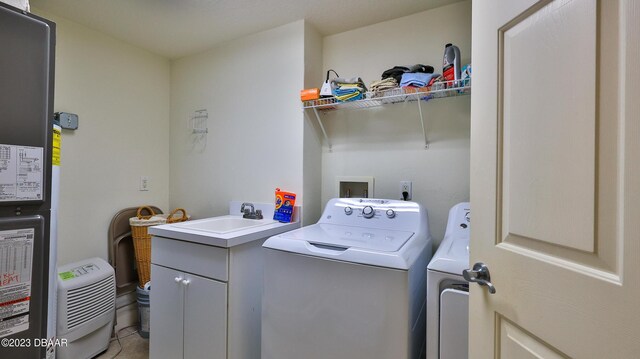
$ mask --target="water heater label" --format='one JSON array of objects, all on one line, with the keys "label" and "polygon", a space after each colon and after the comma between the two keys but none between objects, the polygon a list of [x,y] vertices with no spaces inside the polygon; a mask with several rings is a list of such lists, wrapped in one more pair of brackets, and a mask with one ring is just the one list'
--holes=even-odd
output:
[{"label": "water heater label", "polygon": [[56,127],[54,127],[53,132],[53,142],[52,161],[52,165],[55,166],[60,166],[61,150],[61,129]]},{"label": "water heater label", "polygon": [[44,165],[43,158],[43,147],[37,147],[6,145],[0,144],[0,202],[15,201],[42,200],[43,186],[43,169]]},{"label": "water heater label", "polygon": [[35,230],[31,228],[14,230],[0,231],[0,256],[3,260],[3,264],[0,268],[0,338],[29,329],[29,308],[31,296],[31,280],[34,238]]}]

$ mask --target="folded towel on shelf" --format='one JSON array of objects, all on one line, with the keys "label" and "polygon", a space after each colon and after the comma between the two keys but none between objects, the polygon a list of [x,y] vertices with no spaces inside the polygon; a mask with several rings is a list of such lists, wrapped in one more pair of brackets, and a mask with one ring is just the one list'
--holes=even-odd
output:
[{"label": "folded towel on shelf", "polygon": [[393,78],[386,78],[386,79],[375,81],[370,84],[370,90],[374,92],[388,90],[388,89],[397,88],[398,86],[398,82]]},{"label": "folded towel on shelf", "polygon": [[333,91],[334,95],[336,95],[340,96],[345,94],[349,94],[361,92],[358,88],[339,88]]},{"label": "folded towel on shelf", "polygon": [[335,78],[331,80],[331,85],[332,89],[339,88],[337,87],[348,85],[357,85],[362,88],[365,93],[366,91],[366,87],[364,83],[360,77],[354,77],[352,78]]},{"label": "folded towel on shelf", "polygon": [[412,86],[413,87],[424,87],[428,85],[432,78],[439,76],[439,74],[427,73],[404,73],[401,80],[400,85],[402,87]]},{"label": "folded towel on shelf", "polygon": [[334,96],[340,101],[346,101],[358,99],[362,98],[362,92],[360,91],[356,88],[350,88],[344,89],[340,88],[333,91]]},{"label": "folded towel on shelf", "polygon": [[355,91],[357,92],[348,93],[341,95],[335,95],[335,98],[342,102],[358,100],[363,98],[363,97],[362,93]]},{"label": "folded towel on shelf", "polygon": [[357,77],[352,78],[334,78],[331,82],[331,86],[333,95],[340,101],[351,101],[355,100],[362,99],[365,92],[367,92],[367,88],[361,78]]},{"label": "folded towel on shelf", "polygon": [[362,79],[360,77],[344,78],[340,77],[336,77],[331,80],[332,83],[351,84],[356,84],[363,83]]},{"label": "folded towel on shelf", "polygon": [[339,87],[335,88],[338,89],[354,89],[360,91],[365,91],[366,89],[367,88],[363,85],[359,84],[339,84]]}]

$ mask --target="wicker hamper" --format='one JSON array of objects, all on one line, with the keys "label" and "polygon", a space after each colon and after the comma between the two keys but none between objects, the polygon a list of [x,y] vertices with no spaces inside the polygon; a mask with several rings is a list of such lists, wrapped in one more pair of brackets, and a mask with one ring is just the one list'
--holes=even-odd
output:
[{"label": "wicker hamper", "polygon": [[[170,223],[182,222],[188,220],[188,217],[185,210],[181,208],[176,209],[168,215],[156,214],[149,206],[143,206],[138,208],[137,215],[129,219],[133,241],[139,281],[139,286],[143,286],[150,281],[151,238],[151,235],[148,234],[148,228],[152,226]],[[142,212],[146,210],[149,214],[144,216]],[[175,215],[182,211],[182,215]]]}]

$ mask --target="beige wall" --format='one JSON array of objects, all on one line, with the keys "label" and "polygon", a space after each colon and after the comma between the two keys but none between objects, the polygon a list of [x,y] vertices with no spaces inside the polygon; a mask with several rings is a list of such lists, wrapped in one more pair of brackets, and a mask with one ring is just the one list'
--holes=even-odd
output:
[{"label": "beige wall", "polygon": [[[172,206],[181,206],[191,211],[195,218],[227,214],[229,200],[273,202],[276,187],[302,195],[303,137],[303,115],[300,107],[299,92],[303,86],[304,66],[304,21],[294,23],[234,40],[203,53],[173,61],[171,65],[171,109],[170,202]],[[191,133],[188,124],[190,116],[198,109],[208,110],[208,135],[195,135]]]},{"label": "beige wall", "polygon": [[[321,190],[322,186],[322,136],[316,121],[311,114],[307,111],[304,121],[303,195],[304,199],[304,206],[303,225],[313,224],[317,222],[321,216],[322,204]],[[311,24],[305,22],[304,57],[304,88],[311,88],[318,87],[323,80],[322,75],[322,37]]]},{"label": "beige wall", "polygon": [[[169,101],[170,69],[168,60],[63,18],[33,9],[34,13],[57,22],[55,110],[79,114],[79,129],[75,131],[63,130],[60,191],[58,264],[62,264],[93,256],[108,258],[107,231],[111,217],[122,208],[144,204],[153,204],[168,210],[169,148]],[[142,174],[151,178],[151,191],[139,192],[139,179]]]},{"label": "beige wall", "polygon": [[[399,198],[399,180],[413,180],[413,198],[429,208],[432,234],[438,242],[442,237],[449,207],[468,198],[469,136],[469,97],[432,101],[423,105],[432,147],[424,151],[416,103],[361,111],[346,111],[325,115],[325,122],[335,150],[320,149],[320,135],[314,119],[303,116],[298,99],[300,88],[320,86],[325,69],[334,68],[343,76],[361,76],[368,84],[393,65],[424,63],[440,67],[444,44],[451,41],[460,47],[464,64],[470,60],[470,0],[406,17],[322,38],[313,27],[300,21],[229,42],[205,52],[172,62],[62,18],[33,11],[58,23],[55,111],[76,112],[80,117],[80,129],[63,133],[59,263],[64,263],[91,256],[107,257],[106,233],[110,217],[120,208],[148,203],[164,208],[184,206],[197,218],[225,214],[229,200],[272,201],[275,187],[297,192],[306,209],[305,224],[315,223],[326,200],[334,196],[334,177],[344,175],[374,175],[376,197]],[[208,109],[208,135],[194,137],[188,126],[189,117],[198,109]],[[139,192],[139,177],[145,175],[151,178],[151,191]]]},{"label": "beige wall", "polygon": [[[424,204],[428,210],[432,235],[438,244],[444,234],[448,211],[454,204],[469,199],[469,162],[470,96],[426,102],[422,106],[431,146],[426,151],[416,103],[398,104],[375,109],[334,112],[324,116],[327,131],[334,145],[332,153],[324,148],[322,174],[322,204],[335,195],[335,176],[364,176],[371,175],[375,177],[375,196],[379,198],[400,198],[399,180],[413,180],[413,200]],[[342,77],[360,76],[368,84],[378,79],[383,71],[396,65],[429,64],[441,72],[444,44],[451,42],[460,48],[463,65],[470,61],[471,47],[471,1],[464,1],[440,8],[326,37],[323,46],[323,67],[335,69]]]}]

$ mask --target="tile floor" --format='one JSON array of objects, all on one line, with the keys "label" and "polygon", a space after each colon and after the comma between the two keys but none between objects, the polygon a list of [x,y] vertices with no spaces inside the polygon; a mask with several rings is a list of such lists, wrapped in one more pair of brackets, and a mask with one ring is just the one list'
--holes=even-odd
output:
[{"label": "tile floor", "polygon": [[[95,358],[96,359],[147,359],[149,356],[149,340],[141,337],[137,332],[137,328],[135,325],[134,327],[124,328],[119,331],[118,336],[120,339],[120,345],[115,338],[112,338],[108,350]],[[122,349],[119,353],[120,347]]]}]

